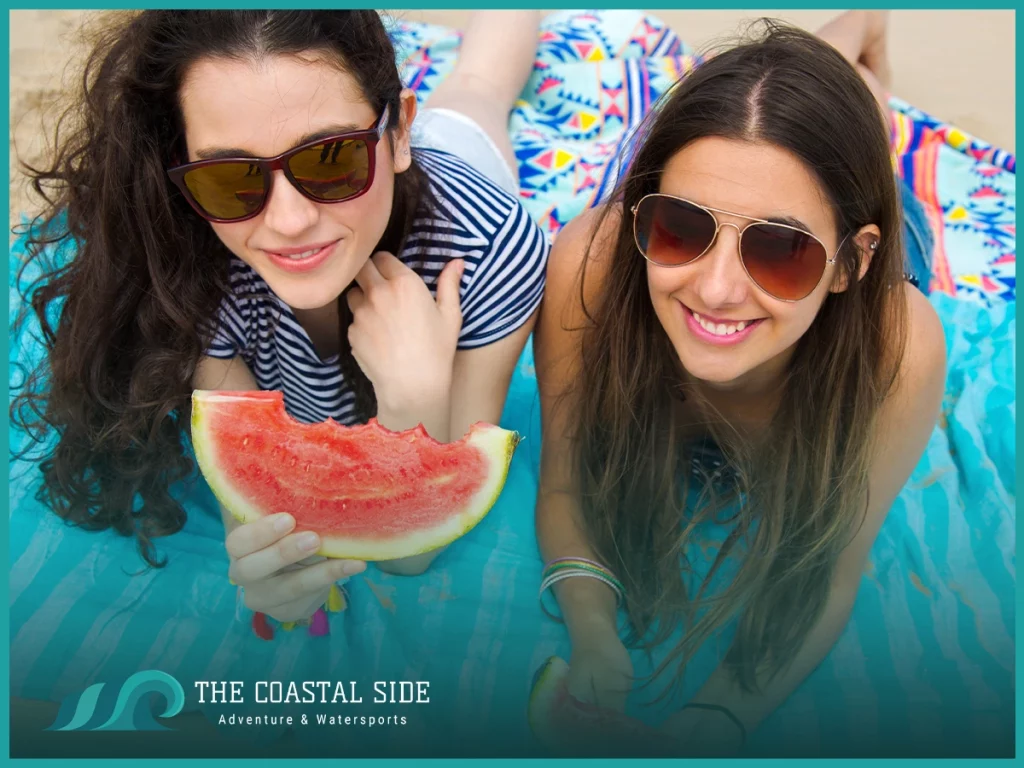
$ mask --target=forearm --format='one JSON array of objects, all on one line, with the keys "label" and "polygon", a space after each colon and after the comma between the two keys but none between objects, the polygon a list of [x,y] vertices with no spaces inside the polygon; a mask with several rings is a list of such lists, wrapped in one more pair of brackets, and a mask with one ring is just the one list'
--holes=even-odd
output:
[{"label": "forearm", "polygon": [[[617,612],[616,593],[605,583],[594,578],[572,577],[558,582],[550,587],[574,645],[590,638],[596,633],[612,632],[617,634],[616,616]],[[542,557],[546,563],[561,557],[574,557],[597,560],[596,554],[587,543],[577,516],[576,501],[568,492],[547,492],[541,491],[536,512],[536,530]]]},{"label": "forearm", "polygon": [[412,429],[421,424],[432,438],[442,443],[450,441],[451,400],[450,387],[435,394],[426,394],[418,402],[404,405],[382,402],[378,404],[377,420],[384,428],[397,432]]}]

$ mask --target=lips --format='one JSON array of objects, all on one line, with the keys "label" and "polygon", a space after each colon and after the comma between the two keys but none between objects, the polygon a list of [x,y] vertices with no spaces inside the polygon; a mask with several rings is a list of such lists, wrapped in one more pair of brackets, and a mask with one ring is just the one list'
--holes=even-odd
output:
[{"label": "lips", "polygon": [[749,325],[757,321],[737,321],[719,320],[703,315],[691,310],[692,315],[705,330],[718,336],[727,336],[743,330]]},{"label": "lips", "polygon": [[324,243],[313,244],[272,250],[268,249],[262,249],[267,255],[270,261],[281,270],[293,273],[309,272],[320,266],[335,251],[340,239]]},{"label": "lips", "polygon": [[764,318],[760,318],[749,320],[733,320],[702,315],[681,304],[686,316],[686,323],[689,330],[700,340],[717,346],[735,344],[744,340],[763,322]]}]

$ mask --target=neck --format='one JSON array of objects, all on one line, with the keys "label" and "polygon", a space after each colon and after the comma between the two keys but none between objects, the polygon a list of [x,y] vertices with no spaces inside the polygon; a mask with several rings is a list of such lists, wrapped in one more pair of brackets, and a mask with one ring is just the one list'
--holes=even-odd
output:
[{"label": "neck", "polygon": [[697,396],[698,402],[702,401],[723,419],[740,431],[757,431],[767,427],[779,405],[789,363],[794,350],[788,351],[766,362],[733,381],[722,383],[693,380],[690,386]]},{"label": "neck", "polygon": [[339,352],[340,332],[340,322],[338,302],[334,301],[322,307],[310,309],[291,309],[294,315],[308,335],[321,359],[326,359]]}]

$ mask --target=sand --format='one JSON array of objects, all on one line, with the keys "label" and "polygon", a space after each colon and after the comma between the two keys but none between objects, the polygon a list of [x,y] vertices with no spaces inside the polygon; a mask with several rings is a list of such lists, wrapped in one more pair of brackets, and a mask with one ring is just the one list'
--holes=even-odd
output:
[{"label": "sand", "polygon": [[[1004,149],[1015,152],[1015,12],[1011,10],[992,11],[892,11],[890,54],[893,71],[892,93]],[[18,158],[36,163],[44,154],[54,132],[53,100],[61,95],[63,85],[76,84],[81,50],[76,44],[76,33],[83,20],[92,17],[88,11],[10,11],[11,141],[11,184],[10,215],[12,225],[36,205],[18,168]],[[813,31],[838,11],[661,11],[653,12],[698,49],[720,38],[736,34],[744,21],[763,15],[784,19]],[[461,27],[470,11],[392,11],[393,16]]]}]

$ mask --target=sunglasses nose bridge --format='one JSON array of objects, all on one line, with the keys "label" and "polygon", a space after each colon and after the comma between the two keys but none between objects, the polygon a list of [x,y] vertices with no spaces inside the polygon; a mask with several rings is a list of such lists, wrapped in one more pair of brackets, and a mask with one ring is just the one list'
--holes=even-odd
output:
[{"label": "sunglasses nose bridge", "polygon": [[719,221],[716,216],[716,227],[715,234],[707,250],[712,250],[718,243],[722,230],[727,227],[733,228],[736,233],[736,239],[735,250],[739,253],[743,233],[746,227],[742,227],[732,222],[725,222]]},{"label": "sunglasses nose bridge", "polygon": [[[740,244],[746,225],[742,226],[732,222],[724,222],[715,217],[716,228],[712,238],[704,252],[704,259],[708,260],[705,273],[701,281],[701,290],[708,293],[703,298],[708,304],[730,300],[727,296],[737,291],[735,286],[742,282],[746,282],[747,275],[740,251]],[[713,253],[720,244],[722,231],[727,227],[731,227],[736,233],[736,243],[721,245],[729,252],[717,255]]]},{"label": "sunglasses nose bridge", "polygon": [[[318,203],[297,181],[289,164],[290,156],[286,156],[261,161],[261,167],[265,175],[265,194],[261,210],[266,216],[266,225],[288,235],[295,235],[304,230],[309,228],[317,215],[314,203]],[[284,184],[275,185],[275,171],[281,171]]]},{"label": "sunglasses nose bridge", "polygon": [[261,166],[266,178],[266,196],[268,200],[273,191],[274,177],[276,171],[281,171],[286,181],[299,192],[308,198],[308,195],[295,178],[289,163],[291,159],[291,153],[267,160],[261,162]]}]

